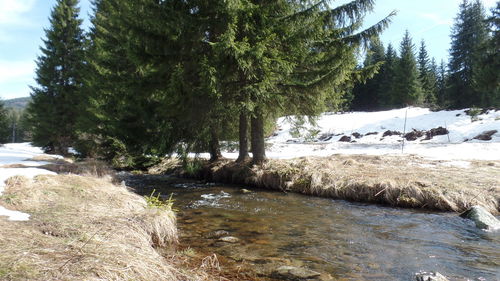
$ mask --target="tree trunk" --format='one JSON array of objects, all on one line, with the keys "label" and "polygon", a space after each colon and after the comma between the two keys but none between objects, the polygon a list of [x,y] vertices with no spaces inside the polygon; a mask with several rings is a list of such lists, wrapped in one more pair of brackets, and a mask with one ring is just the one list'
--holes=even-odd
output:
[{"label": "tree trunk", "polygon": [[241,111],[239,119],[239,155],[237,161],[238,162],[243,162],[249,159],[248,142],[248,118],[246,112]]},{"label": "tree trunk", "polygon": [[262,112],[258,108],[254,115],[251,119],[251,146],[253,157],[253,163],[258,165],[265,161],[266,157],[265,153],[264,130],[264,121]]},{"label": "tree trunk", "polygon": [[219,160],[222,156],[220,148],[219,137],[218,129],[214,125],[210,125],[210,138],[209,145],[210,161],[213,162]]}]

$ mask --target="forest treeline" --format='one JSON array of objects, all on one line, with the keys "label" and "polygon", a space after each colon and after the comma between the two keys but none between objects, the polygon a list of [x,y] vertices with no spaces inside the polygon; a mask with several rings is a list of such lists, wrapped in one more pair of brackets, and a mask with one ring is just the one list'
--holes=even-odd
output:
[{"label": "forest treeline", "polygon": [[398,49],[389,44],[386,49],[380,40],[375,40],[371,43],[363,65],[367,66],[377,64],[381,65],[377,74],[366,82],[356,84],[352,92],[352,100],[351,109],[358,110],[375,110],[396,108],[411,105],[423,106],[440,109],[454,109],[472,107],[500,107],[500,37],[498,33],[500,26],[500,1],[488,18],[480,1],[463,1],[461,5],[452,30],[451,45],[448,65],[443,59],[438,64],[435,59],[429,57],[425,41],[421,41],[417,49],[408,31],[404,35]]},{"label": "forest treeline", "polygon": [[[32,101],[27,110],[27,118],[33,143],[53,152],[66,154],[68,147],[74,147],[84,155],[104,158],[118,166],[137,167],[143,166],[166,154],[208,151],[213,161],[220,158],[221,141],[237,141],[239,145],[239,161],[248,160],[250,150],[255,164],[265,160],[265,136],[272,131],[275,118],[286,115],[314,116],[324,111],[354,108],[373,109],[425,104],[435,104],[445,108],[472,106],[498,106],[498,51],[498,4],[490,20],[479,2],[463,1],[453,31],[453,44],[450,62],[437,68],[425,55],[419,56],[417,64],[409,33],[405,35],[399,54],[390,45],[385,51],[377,36],[387,27],[395,13],[388,15],[375,25],[362,29],[362,20],[375,4],[375,0],[358,0],[336,7],[334,1],[226,0],[95,0],[90,31],[86,34],[82,29],[77,0],[58,0],[52,12],[41,56],[37,59],[36,86],[32,88]],[[469,28],[474,19],[481,31],[481,41]],[[364,65],[358,66],[358,53],[368,49]]]}]

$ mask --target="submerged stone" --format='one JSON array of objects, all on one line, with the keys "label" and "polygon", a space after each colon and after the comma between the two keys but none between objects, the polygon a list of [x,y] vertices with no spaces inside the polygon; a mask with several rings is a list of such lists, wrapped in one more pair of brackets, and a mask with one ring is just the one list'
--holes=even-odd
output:
[{"label": "submerged stone", "polygon": [[322,275],[319,273],[308,269],[290,266],[281,266],[272,272],[272,277],[280,279],[291,280],[296,280],[296,281],[313,279],[317,279]]},{"label": "submerged stone", "polygon": [[475,222],[476,226],[481,229],[488,230],[496,230],[500,229],[500,221],[494,216],[484,208],[480,206],[474,206],[469,209],[459,216],[463,218],[469,219]]},{"label": "submerged stone", "polygon": [[438,272],[421,272],[416,274],[416,280],[419,281],[449,281],[447,278]]},{"label": "submerged stone", "polygon": [[223,237],[218,240],[218,241],[222,242],[231,243],[238,243],[239,241],[239,239],[235,237],[229,236],[225,236],[227,237]]},{"label": "submerged stone", "polygon": [[207,234],[206,237],[209,238],[216,239],[221,237],[228,236],[229,234],[229,232],[224,230],[216,230],[218,231],[214,231]]}]

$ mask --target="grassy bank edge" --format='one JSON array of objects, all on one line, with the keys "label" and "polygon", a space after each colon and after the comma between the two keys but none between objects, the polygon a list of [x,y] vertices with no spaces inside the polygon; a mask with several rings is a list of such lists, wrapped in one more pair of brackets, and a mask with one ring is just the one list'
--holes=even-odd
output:
[{"label": "grassy bank edge", "polygon": [[208,181],[254,187],[350,201],[355,202],[372,203],[395,207],[462,212],[474,205],[481,205],[494,214],[500,214],[500,162],[474,162],[471,168],[448,167],[437,161],[429,161],[419,157],[363,156],[336,155],[328,157],[306,157],[289,160],[268,160],[261,166],[254,166],[249,162],[239,163],[229,160],[222,160],[211,163],[205,160],[191,159],[183,164],[175,159],[166,159],[160,164],[150,169],[149,173],[172,173],[177,176],[200,179]]},{"label": "grassy bank edge", "polygon": [[205,270],[190,264],[174,250],[178,241],[175,215],[171,209],[164,206],[149,206],[144,198],[130,191],[124,186],[113,182],[113,178],[109,174],[113,172],[100,162],[68,163],[59,161],[48,165],[44,168],[66,173],[54,176],[40,176],[30,179],[21,176],[11,177],[7,182],[5,192],[0,198],[2,204],[11,209],[29,213],[32,217],[26,222],[11,222],[0,216],[0,247],[2,251],[0,258],[0,280],[176,280],[212,280]]}]

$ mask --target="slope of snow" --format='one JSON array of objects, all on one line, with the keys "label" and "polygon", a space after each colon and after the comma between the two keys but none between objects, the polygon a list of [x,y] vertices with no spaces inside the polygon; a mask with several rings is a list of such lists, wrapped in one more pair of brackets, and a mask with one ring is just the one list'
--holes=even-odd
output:
[{"label": "slope of snow", "polygon": [[[7,144],[0,147],[0,167],[5,165],[20,164],[33,167],[40,166],[45,164],[48,162],[26,161],[36,156],[44,155],[42,151],[38,148],[33,147],[27,143],[22,144]],[[21,175],[30,178],[44,174],[56,174],[54,173],[43,169],[35,168],[0,168],[0,197],[5,189],[5,181],[12,176]],[[10,221],[25,221],[29,219],[29,214],[9,210],[2,206],[0,206],[0,216],[7,216]]]},{"label": "slope of snow", "polygon": [[[445,111],[433,112],[425,108],[409,108],[376,112],[354,112],[341,114],[329,113],[322,114],[317,120],[317,126],[306,125],[300,130],[300,135],[294,134],[294,117],[282,118],[278,119],[278,131],[267,140],[272,146],[268,150],[267,155],[271,158],[291,158],[305,156],[328,156],[334,154],[366,154],[375,155],[398,154],[404,153],[420,155],[428,158],[444,160],[469,160],[473,159],[490,160],[500,160],[500,111],[492,111],[478,116],[479,120],[472,123],[471,117],[466,114],[465,110]],[[396,135],[383,137],[383,133],[388,130],[408,133],[414,129],[426,131],[440,127],[446,128],[449,132],[445,135],[435,136],[429,140],[422,137],[414,141],[404,141],[404,149],[402,149],[403,137]],[[491,130],[498,130],[489,141],[474,140],[473,138],[482,133]],[[355,142],[338,142],[342,136],[351,136]],[[360,138],[352,137],[353,132],[364,135]]]}]

